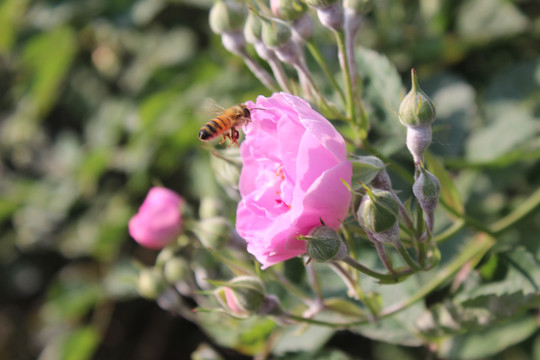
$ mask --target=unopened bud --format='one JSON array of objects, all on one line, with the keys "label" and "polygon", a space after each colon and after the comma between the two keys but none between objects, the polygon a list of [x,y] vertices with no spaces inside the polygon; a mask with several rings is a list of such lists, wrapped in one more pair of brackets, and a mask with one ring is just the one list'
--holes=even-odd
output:
[{"label": "unopened bud", "polygon": [[374,156],[354,156],[352,160],[353,168],[353,178],[352,183],[355,184],[360,183],[364,184],[368,184],[375,179],[378,174],[385,169],[385,164],[378,158]]},{"label": "unopened bud", "polygon": [[215,294],[218,300],[223,307],[232,314],[239,317],[246,317],[257,313],[263,306],[265,302],[266,292],[262,283],[258,278],[247,276],[241,276],[232,280],[216,290]]},{"label": "unopened bud", "polygon": [[161,273],[158,269],[154,268],[145,268],[140,271],[137,283],[137,288],[140,294],[144,297],[150,299],[155,299],[165,290],[166,286],[163,278]]},{"label": "unopened bud", "polygon": [[343,29],[344,21],[344,13],[343,8],[340,2],[336,1],[322,0],[306,0],[307,4],[316,8],[318,17],[320,22],[326,27],[335,31],[339,31]]},{"label": "unopened bud", "polygon": [[286,23],[281,20],[277,19],[262,19],[262,38],[264,43],[268,46],[272,48],[277,48],[282,46],[286,44],[290,41],[292,37],[292,33],[290,27]]},{"label": "unopened bud", "polygon": [[314,22],[312,18],[308,12],[297,19],[293,21],[292,25],[293,31],[293,40],[297,43],[304,43],[312,37],[315,27]]},{"label": "unopened bud", "polygon": [[324,225],[315,228],[306,236],[299,237],[299,239],[306,241],[306,252],[309,258],[317,262],[324,262],[344,259],[347,255],[347,247],[337,232],[337,231],[330,227]]},{"label": "unopened bud", "polygon": [[241,29],[246,16],[246,10],[244,6],[234,1],[226,0],[218,0],[210,10],[209,20],[210,26],[213,32],[220,34]]},{"label": "unopened bud", "polygon": [[438,204],[441,188],[440,182],[437,177],[428,171],[422,166],[420,168],[421,172],[415,181],[413,188],[413,192],[426,216],[428,227],[431,232],[433,229],[433,214]]},{"label": "unopened bud", "polygon": [[435,107],[429,97],[420,89],[416,73],[414,69],[411,70],[412,85],[411,89],[402,101],[399,110],[399,118],[403,125],[415,127],[430,125],[435,121],[436,115]]},{"label": "unopened bud", "polygon": [[224,32],[221,35],[222,39],[222,43],[225,48],[226,49],[233,54],[243,57],[246,55],[246,41],[243,32],[239,30]]},{"label": "unopened bud", "polygon": [[244,27],[244,34],[245,38],[248,42],[253,44],[261,41],[262,33],[262,26],[260,18],[252,12],[250,12],[246,20]]},{"label": "unopened bud", "polygon": [[273,15],[280,19],[288,21],[292,21],[297,19],[305,13],[307,9],[306,5],[298,0],[271,0],[270,2],[271,8]]},{"label": "unopened bud", "polygon": [[402,124],[407,127],[407,147],[413,156],[414,162],[418,164],[423,163],[423,155],[431,143],[432,139],[432,133],[431,124],[435,121],[436,115],[435,107],[427,95],[420,89],[415,70],[411,69],[412,87],[410,91],[405,97],[402,102],[399,109],[399,118]]},{"label": "unopened bud", "polygon": [[357,213],[358,220],[363,228],[373,233],[380,233],[392,229],[398,222],[399,207],[394,196],[390,191],[374,189],[370,190],[368,189],[362,200],[361,204]]}]

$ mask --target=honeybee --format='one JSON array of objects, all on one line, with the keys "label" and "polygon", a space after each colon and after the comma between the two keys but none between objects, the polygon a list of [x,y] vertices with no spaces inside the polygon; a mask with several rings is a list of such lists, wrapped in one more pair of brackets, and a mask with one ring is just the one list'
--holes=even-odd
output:
[{"label": "honeybee", "polygon": [[231,140],[230,146],[234,145],[238,146],[239,132],[237,128],[251,121],[251,110],[244,104],[239,104],[224,110],[222,114],[216,117],[202,126],[199,132],[199,139],[203,141],[208,141],[222,134],[222,139],[219,144],[221,144],[225,142],[227,138]]}]

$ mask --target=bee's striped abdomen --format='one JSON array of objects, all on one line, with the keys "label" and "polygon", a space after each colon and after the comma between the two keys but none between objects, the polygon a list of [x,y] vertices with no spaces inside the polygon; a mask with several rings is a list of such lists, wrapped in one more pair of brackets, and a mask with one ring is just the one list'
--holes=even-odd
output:
[{"label": "bee's striped abdomen", "polygon": [[221,134],[230,128],[231,122],[226,116],[220,116],[208,122],[200,129],[199,134],[199,138],[202,140],[208,140],[212,139]]}]

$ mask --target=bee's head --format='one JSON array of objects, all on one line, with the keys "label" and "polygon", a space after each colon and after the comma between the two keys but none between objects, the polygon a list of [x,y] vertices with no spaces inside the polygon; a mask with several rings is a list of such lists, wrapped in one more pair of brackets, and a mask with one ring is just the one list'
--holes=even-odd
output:
[{"label": "bee's head", "polygon": [[243,111],[243,116],[247,118],[251,118],[251,114],[250,110],[247,106],[243,105],[241,106]]}]

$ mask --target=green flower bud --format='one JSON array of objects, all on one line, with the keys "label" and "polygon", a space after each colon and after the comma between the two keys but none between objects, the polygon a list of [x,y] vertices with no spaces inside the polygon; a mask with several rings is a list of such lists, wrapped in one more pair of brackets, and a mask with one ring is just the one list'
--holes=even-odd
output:
[{"label": "green flower bud", "polygon": [[219,34],[236,30],[241,29],[246,16],[246,10],[244,6],[236,2],[228,0],[218,0],[210,10],[209,21],[212,31]]},{"label": "green flower bud", "polygon": [[262,26],[260,18],[252,12],[250,12],[246,20],[244,27],[244,34],[245,38],[248,42],[253,44],[258,42],[262,40]]},{"label": "green flower bud", "polygon": [[317,262],[324,262],[336,260],[340,260],[346,257],[347,253],[347,247],[337,232],[337,231],[325,225],[314,228],[307,236],[300,236],[299,239],[307,241],[306,246],[306,254],[312,259]]},{"label": "green flower bud", "polygon": [[407,139],[406,141],[407,147],[413,156],[414,161],[417,165],[423,163],[423,157],[424,153],[431,143],[432,139],[432,133],[431,124],[435,121],[436,113],[434,105],[424,92],[420,88],[418,84],[418,80],[414,69],[411,70],[412,83],[412,87],[410,91],[405,97],[402,102],[399,109],[399,118],[402,124],[407,127]]},{"label": "green flower bud", "polygon": [[441,184],[437,177],[428,171],[422,166],[420,168],[421,172],[413,185],[413,192],[426,216],[427,224],[430,231],[433,231],[433,214],[438,204],[441,188]]},{"label": "green flower bud", "polygon": [[343,8],[339,2],[337,2],[325,7],[317,7],[317,14],[320,22],[326,27],[335,31],[339,31],[343,29],[344,23],[345,21]]},{"label": "green flower bud", "polygon": [[158,269],[154,268],[145,268],[140,271],[137,283],[137,288],[140,294],[144,297],[150,299],[155,299],[164,291],[166,287],[166,283],[165,283],[161,273]]},{"label": "green flower bud", "polygon": [[257,313],[264,306],[266,294],[263,283],[258,278],[249,276],[240,276],[232,280],[216,290],[215,294],[217,299],[224,308],[232,314],[239,317],[246,317]]},{"label": "green flower bud", "polygon": [[293,40],[298,43],[301,44],[307,41],[312,37],[315,27],[314,22],[310,14],[307,13],[292,22],[292,26],[293,32]]},{"label": "green flower bud", "polygon": [[268,46],[274,48],[280,47],[286,44],[291,40],[292,36],[292,32],[290,28],[286,23],[281,20],[277,19],[267,20],[269,19],[262,19],[262,38],[264,43]]},{"label": "green flower bud", "polygon": [[289,21],[293,21],[297,19],[304,14],[307,10],[307,6],[303,3],[298,0],[271,0],[270,3],[272,12],[274,16],[283,20]]},{"label": "green flower bud", "polygon": [[353,165],[353,178],[352,183],[355,184],[361,183],[362,184],[368,184],[376,178],[379,173],[385,169],[386,165],[378,158],[374,156],[354,156],[351,161]]},{"label": "green flower bud", "polygon": [[363,198],[357,214],[359,223],[363,228],[368,230],[373,233],[380,233],[387,230],[390,230],[398,221],[399,208],[396,200],[394,196],[390,191],[374,189],[370,191],[368,188],[368,193],[365,194]]},{"label": "green flower bud", "polygon": [[429,97],[420,89],[415,70],[411,69],[412,84],[412,88],[402,101],[399,110],[399,119],[404,126],[411,127],[427,126],[431,124],[435,121],[436,115],[435,107]]}]

